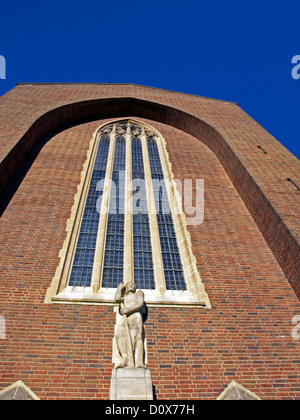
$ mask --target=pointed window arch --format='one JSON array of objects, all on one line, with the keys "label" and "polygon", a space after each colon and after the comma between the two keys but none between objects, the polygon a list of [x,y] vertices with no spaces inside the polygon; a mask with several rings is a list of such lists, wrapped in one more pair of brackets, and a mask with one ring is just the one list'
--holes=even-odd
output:
[{"label": "pointed window arch", "polygon": [[119,283],[134,280],[138,288],[143,289],[147,304],[172,305],[188,305],[210,307],[209,300],[197,270],[190,239],[186,226],[184,214],[180,211],[181,205],[166,149],[165,141],[159,132],[151,126],[132,119],[123,119],[110,122],[100,127],[94,134],[81,177],[81,182],[75,197],[71,217],[67,225],[67,237],[60,253],[60,263],[46,297],[45,302],[50,303],[70,302],[104,304],[114,303],[115,290]]}]

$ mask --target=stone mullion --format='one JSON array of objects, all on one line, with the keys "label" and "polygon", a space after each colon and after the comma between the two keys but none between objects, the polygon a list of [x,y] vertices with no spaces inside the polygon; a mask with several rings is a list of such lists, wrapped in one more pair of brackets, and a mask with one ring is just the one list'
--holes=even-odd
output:
[{"label": "stone mullion", "polygon": [[125,181],[125,203],[124,207],[125,211],[124,220],[124,282],[127,283],[134,280],[134,271],[133,238],[133,226],[132,203],[132,190],[131,186],[132,182],[132,161],[131,142],[130,125],[129,123],[125,134],[126,144],[126,158]]},{"label": "stone mullion", "polygon": [[105,251],[106,235],[107,226],[109,211],[109,204],[111,192],[111,187],[114,159],[114,155],[116,139],[115,132],[115,125],[110,135],[110,144],[105,177],[104,186],[101,205],[99,223],[94,261],[93,268],[91,286],[94,294],[98,292],[102,284],[103,268],[104,255]]},{"label": "stone mullion", "polygon": [[160,238],[156,212],[155,200],[152,181],[152,177],[147,142],[147,140],[143,129],[143,134],[140,136],[142,144],[143,158],[144,164],[145,178],[147,197],[148,212],[149,218],[149,225],[151,237],[152,254],[153,260],[154,277],[156,289],[158,290],[161,295],[165,295],[166,289],[165,276],[160,242]]}]

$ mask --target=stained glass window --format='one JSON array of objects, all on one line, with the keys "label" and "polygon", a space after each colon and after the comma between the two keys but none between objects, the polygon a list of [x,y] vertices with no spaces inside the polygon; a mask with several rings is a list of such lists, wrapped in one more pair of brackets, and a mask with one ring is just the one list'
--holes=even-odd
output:
[{"label": "stained glass window", "polygon": [[[133,207],[133,235],[134,257],[134,279],[138,288],[149,289],[155,290],[152,255],[151,240],[146,192],[144,166],[141,140],[137,137],[132,137],[132,172],[133,194],[133,200],[135,205]],[[135,201],[134,199],[134,194],[138,197]]]},{"label": "stained glass window", "polygon": [[148,139],[148,148],[154,193],[157,218],[164,269],[166,285],[167,290],[186,290],[186,285],[184,279],[183,272],[176,236],[172,215],[170,209],[170,205],[167,193],[159,152],[156,141],[153,139]]},{"label": "stained glass window", "polygon": [[[97,190],[97,183],[105,178],[109,151],[111,141],[115,141],[111,174],[111,185],[108,206],[109,210],[107,218],[103,247],[104,251],[102,266],[98,271],[101,278],[101,286],[105,288],[116,288],[120,282],[124,280],[124,261],[125,195],[126,142],[130,141],[131,152],[132,196],[133,213],[132,220],[133,272],[137,288],[155,290],[154,265],[152,250],[151,231],[148,212],[147,193],[145,174],[145,170],[142,141],[140,137],[143,129],[139,126],[128,122],[116,125],[114,138],[109,134],[111,130],[103,130],[105,134],[101,136],[93,170],[80,230],[69,283],[70,286],[90,286],[93,271],[99,223],[102,196]],[[158,147],[156,140],[151,136],[147,141],[144,133],[145,149],[148,151],[156,209],[156,213],[166,285],[166,290],[185,290],[186,288],[178,245]]]},{"label": "stained glass window", "polygon": [[101,136],[95,162],[85,208],[79,236],[75,255],[70,279],[69,284],[72,286],[90,286],[93,268],[99,221],[99,211],[97,211],[97,205],[101,199],[100,193],[96,189],[97,184],[100,180],[105,178],[110,139],[109,135],[105,134]]},{"label": "stained glass window", "polygon": [[103,273],[102,286],[108,288],[117,287],[119,283],[123,281],[123,264],[124,242],[124,223],[125,189],[126,146],[126,141],[124,136],[117,136],[116,140],[112,179],[112,187],[110,197],[109,210],[106,236],[105,253],[103,267]]},{"label": "stained glass window", "polygon": [[192,250],[192,245],[181,210],[180,198],[174,183],[171,166],[168,160],[165,141],[156,129],[132,119],[121,119],[103,125],[97,129],[91,141],[72,209],[66,228],[67,235],[60,253],[60,261],[45,299],[45,303],[60,302],[94,304],[110,304],[115,302],[115,289],[122,281],[127,282],[134,280],[138,289],[144,289],[146,304],[211,306],[200,277]]}]

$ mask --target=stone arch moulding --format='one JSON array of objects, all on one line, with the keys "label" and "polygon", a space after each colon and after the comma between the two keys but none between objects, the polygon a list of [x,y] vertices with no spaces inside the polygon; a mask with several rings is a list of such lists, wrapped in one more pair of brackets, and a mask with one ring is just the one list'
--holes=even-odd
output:
[{"label": "stone arch moulding", "polygon": [[[61,131],[66,127],[98,119],[129,117],[133,116],[161,122],[181,130],[195,137],[209,147],[219,160],[245,204],[298,297],[300,299],[300,274],[298,268],[300,264],[300,244],[274,208],[253,177],[242,163],[238,156],[223,136],[213,127],[198,117],[176,108],[157,102],[149,101],[135,97],[114,97],[107,99],[96,99],[71,103],[51,110],[40,116],[23,135],[0,164],[0,195],[4,192],[5,188],[11,180],[26,157],[38,140],[54,131]],[[269,223],[265,224],[265,215],[268,211]],[[275,226],[275,232],[268,227]],[[287,249],[290,254],[287,259]],[[290,261],[294,261],[292,268]]]}]

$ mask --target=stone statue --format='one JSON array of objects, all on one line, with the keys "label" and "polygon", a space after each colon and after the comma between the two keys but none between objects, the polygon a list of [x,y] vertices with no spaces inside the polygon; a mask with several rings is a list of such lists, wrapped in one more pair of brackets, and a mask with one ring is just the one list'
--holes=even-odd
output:
[{"label": "stone statue", "polygon": [[122,368],[126,367],[135,368],[145,368],[144,361],[143,322],[141,312],[140,312],[144,305],[144,293],[140,290],[136,291],[136,286],[133,280],[125,284],[124,282],[119,284],[116,291],[115,298],[116,302],[120,303],[119,312],[117,317],[115,335],[116,343],[120,358],[120,361],[116,364],[115,368]]},{"label": "stone statue", "polygon": [[120,283],[116,290],[115,299],[120,305],[117,309],[116,316],[115,334],[113,342],[113,362],[116,366],[112,371],[110,391],[110,400],[153,400],[153,388],[150,370],[146,369],[144,364],[146,359],[146,344],[144,347],[144,331],[142,315],[141,313],[144,306],[144,293],[140,290],[137,291],[134,281]]}]

